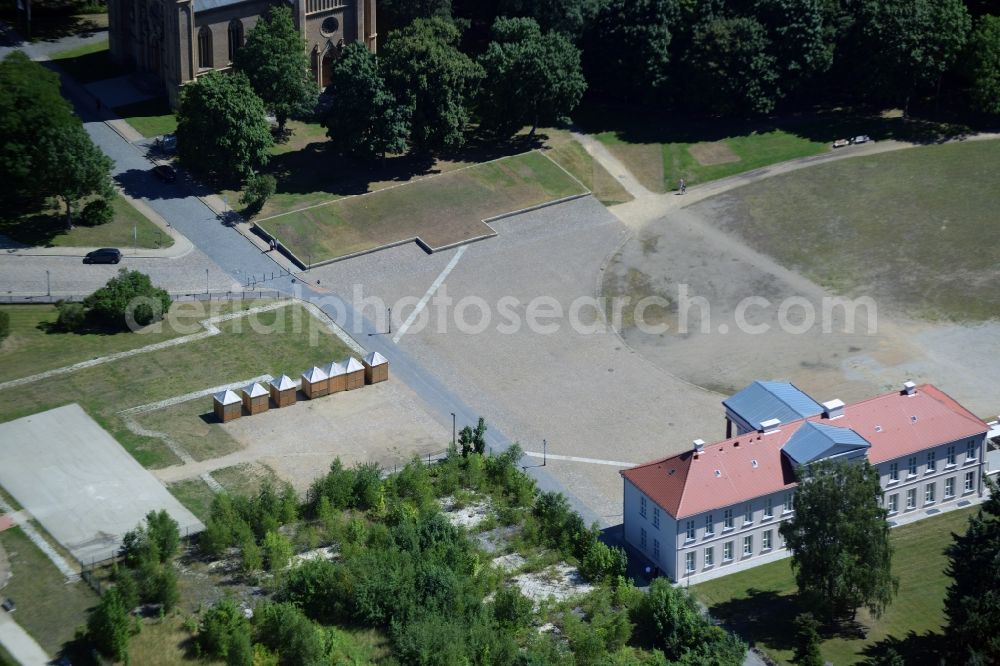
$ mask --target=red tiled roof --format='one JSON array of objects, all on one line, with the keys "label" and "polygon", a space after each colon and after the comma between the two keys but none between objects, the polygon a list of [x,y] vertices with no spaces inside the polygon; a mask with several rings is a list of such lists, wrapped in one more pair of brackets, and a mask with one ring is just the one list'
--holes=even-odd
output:
[{"label": "red tiled roof", "polygon": [[[647,463],[621,472],[623,476],[676,518],[682,518],[794,487],[794,473],[780,449],[806,420],[781,425],[779,431],[767,434],[752,433],[708,445],[700,455],[691,451]],[[818,416],[807,419],[852,429],[872,444],[868,452],[869,463],[876,464],[935,446],[986,432],[988,426],[945,393],[930,385],[921,385],[910,397],[897,391],[846,406],[843,416],[830,421]]]}]

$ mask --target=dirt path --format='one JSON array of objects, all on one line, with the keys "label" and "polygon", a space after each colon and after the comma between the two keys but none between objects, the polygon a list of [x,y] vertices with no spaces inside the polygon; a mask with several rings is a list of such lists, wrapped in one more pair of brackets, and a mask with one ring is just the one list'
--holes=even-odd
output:
[{"label": "dirt path", "polygon": [[654,196],[654,193],[643,186],[621,161],[617,158],[599,141],[591,135],[573,131],[572,135],[594,159],[636,199]]}]

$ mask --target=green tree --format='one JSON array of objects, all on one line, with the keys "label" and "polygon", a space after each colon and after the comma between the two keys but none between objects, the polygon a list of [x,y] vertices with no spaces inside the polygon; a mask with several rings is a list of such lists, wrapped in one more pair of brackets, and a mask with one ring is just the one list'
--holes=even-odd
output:
[{"label": "green tree", "polygon": [[768,36],[768,42],[778,73],[779,86],[783,95],[799,87],[804,82],[828,70],[833,62],[834,43],[829,34],[825,20],[829,4],[823,0],[756,0],[753,14],[765,28]]},{"label": "green tree", "polygon": [[177,553],[180,543],[180,536],[178,523],[169,514],[165,509],[157,512],[151,510],[146,517],[148,539],[156,543],[161,563],[166,563],[172,560]]},{"label": "green tree", "polygon": [[176,606],[179,596],[176,573],[171,562],[158,565],[156,573],[151,579],[149,602],[161,604],[163,612],[168,612]]},{"label": "green tree", "polygon": [[45,138],[54,140],[46,148],[45,156],[48,161],[42,165],[42,173],[57,196],[62,199],[66,212],[66,227],[73,228],[73,209],[77,201],[89,195],[96,193],[103,197],[110,198],[114,193],[110,177],[112,162],[92,141],[80,122],[64,125],[52,136]]},{"label": "green tree", "polygon": [[316,101],[317,89],[311,75],[304,39],[295,27],[290,8],[283,6],[273,6],[266,15],[260,18],[248,34],[245,45],[236,51],[233,68],[246,74],[253,89],[268,108],[273,112],[278,123],[278,130],[283,134],[288,117],[300,109],[307,109]]},{"label": "green tree", "polygon": [[196,640],[203,653],[210,656],[224,659],[228,659],[231,652],[240,635],[250,636],[250,625],[243,612],[232,599],[223,599],[207,610],[202,616]]},{"label": "green tree", "polygon": [[629,102],[652,101],[662,96],[667,91],[671,53],[672,30],[679,20],[678,0],[609,0],[603,6],[584,37],[584,64],[587,80],[594,89]]},{"label": "green tree", "polygon": [[586,88],[581,68],[580,52],[566,37],[554,32],[543,35],[533,18],[498,18],[493,27],[494,40],[478,60],[485,73],[480,97],[479,114],[487,128],[500,135],[510,136],[526,125],[531,125],[532,133],[539,124],[563,121],[579,103]]},{"label": "green tree", "polygon": [[355,42],[345,47],[342,54],[333,67],[331,84],[328,89],[332,102],[327,113],[321,122],[326,129],[333,148],[341,154],[367,158],[406,151],[409,132],[408,109],[400,105],[388,88],[380,72],[376,58],[363,44]]},{"label": "green tree", "polygon": [[84,299],[83,304],[89,315],[105,325],[124,329],[145,326],[161,319],[169,309],[171,301],[169,294],[164,290],[154,286],[148,276],[140,272],[120,269],[118,275],[110,279],[106,285]]},{"label": "green tree", "polygon": [[326,648],[322,631],[296,607],[287,603],[264,603],[255,610],[254,622],[259,642],[281,654],[281,664],[294,664],[298,666],[319,666],[330,663],[326,656]]},{"label": "green tree", "polygon": [[891,573],[892,550],[886,509],[881,506],[882,494],[877,470],[866,462],[824,460],[798,470],[799,484],[794,500],[794,516],[780,525],[780,531],[792,556],[792,566],[800,593],[814,613],[823,618],[854,617],[858,608],[864,605],[874,617],[880,617],[896,593],[899,581]]},{"label": "green tree", "polygon": [[494,617],[500,625],[516,630],[526,627],[530,624],[533,613],[533,602],[521,592],[517,586],[510,586],[496,592],[493,604],[493,613]]},{"label": "green tree", "polygon": [[574,40],[579,39],[585,29],[595,18],[601,4],[599,0],[498,0],[498,15],[515,17],[520,16],[529,17],[535,20],[543,31],[557,31]]},{"label": "green tree", "polygon": [[92,611],[88,619],[88,635],[91,641],[101,653],[117,661],[127,660],[130,634],[129,617],[128,610],[121,597],[117,588],[112,588],[105,592],[96,608]]},{"label": "green tree", "polygon": [[1000,558],[1000,489],[995,482],[988,481],[989,497],[969,519],[967,531],[963,535],[953,534],[953,542],[945,551],[948,558],[947,574],[953,581],[946,592],[945,611],[947,618],[946,634],[955,652],[955,659],[952,663],[979,664],[1000,663],[1000,635],[995,628],[1000,625],[1000,576],[996,573]]},{"label": "green tree", "polygon": [[452,14],[452,0],[380,0],[377,5],[379,31],[386,33],[404,28],[411,24],[416,19],[437,17],[444,19],[450,19]]},{"label": "green tree", "polygon": [[820,650],[820,644],[821,640],[818,632],[819,624],[811,613],[802,613],[795,618],[796,636],[796,642],[794,659],[796,664],[803,666],[823,666],[824,662]]},{"label": "green tree", "polygon": [[706,113],[724,115],[770,113],[776,104],[778,75],[775,59],[769,52],[770,44],[763,26],[755,19],[746,17],[712,19],[695,27],[690,48],[684,67],[688,82],[688,104]]},{"label": "green tree", "polygon": [[251,535],[242,541],[240,546],[241,552],[241,570],[246,575],[252,575],[261,570],[263,566],[263,560],[262,551]]},{"label": "green tree", "polygon": [[240,200],[241,205],[245,206],[248,211],[251,215],[258,213],[270,197],[274,195],[276,191],[277,182],[275,177],[269,174],[258,174],[253,172],[246,178]]},{"label": "green tree", "polygon": [[857,5],[857,38],[851,48],[858,80],[868,87],[868,92],[888,100],[904,102],[904,110],[908,111],[910,97],[920,87],[940,83],[942,77],[953,65],[962,51],[971,27],[971,18],[962,0],[861,0]]},{"label": "green tree", "polygon": [[428,152],[457,149],[465,143],[471,103],[483,74],[480,67],[458,49],[460,34],[454,23],[439,19],[418,19],[404,29],[390,35],[380,52],[379,61],[387,83],[395,98],[411,111],[411,143],[419,150]]},{"label": "green tree", "polygon": [[964,61],[964,72],[970,83],[970,95],[974,108],[981,112],[995,115],[1000,114],[1000,16],[984,15],[977,20],[967,46]]},{"label": "green tree", "polygon": [[277,532],[272,531],[266,534],[263,541],[263,553],[265,566],[268,572],[273,572],[278,571],[286,567],[293,553],[291,543],[284,536]]},{"label": "green tree", "polygon": [[263,102],[254,92],[247,77],[241,72],[231,73],[211,72],[183,88],[178,113],[177,143],[179,157],[183,163],[194,170],[210,176],[229,177],[246,177],[257,167],[266,164],[273,141]]}]

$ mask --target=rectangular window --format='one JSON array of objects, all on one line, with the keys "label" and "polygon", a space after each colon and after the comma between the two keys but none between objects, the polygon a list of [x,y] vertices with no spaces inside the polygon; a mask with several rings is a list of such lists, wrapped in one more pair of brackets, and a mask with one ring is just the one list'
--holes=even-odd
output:
[{"label": "rectangular window", "polygon": [[640,540],[641,550],[645,550],[647,546],[647,534],[645,529],[641,527],[640,532]]},{"label": "rectangular window", "polygon": [[706,537],[714,535],[714,523],[712,514],[707,514],[705,520],[705,535]]},{"label": "rectangular window", "polygon": [[929,504],[934,502],[935,498],[936,484],[930,483],[925,486],[925,504]]},{"label": "rectangular window", "polygon": [[753,554],[753,535],[748,535],[743,538],[743,556],[749,556]]},{"label": "rectangular window", "polygon": [[890,514],[894,514],[898,512],[898,494],[893,494],[889,496],[888,507],[888,511]]},{"label": "rectangular window", "polygon": [[976,452],[976,440],[970,440],[967,444],[966,460],[964,461],[967,463],[975,461],[977,459]]},{"label": "rectangular window", "polygon": [[793,511],[793,492],[786,492],[784,502],[783,513],[789,513]]},{"label": "rectangular window", "polygon": [[936,468],[936,452],[932,451],[927,452],[926,473],[931,473],[935,472]]},{"label": "rectangular window", "polygon": [[916,489],[912,488],[907,490],[907,497],[906,506],[907,510],[913,510],[916,506]]},{"label": "rectangular window", "polygon": [[695,520],[688,520],[686,523],[686,540],[691,541],[695,539]]},{"label": "rectangular window", "polygon": [[647,501],[645,496],[640,496],[640,508],[639,512],[642,517],[647,517]]},{"label": "rectangular window", "polygon": [[917,473],[917,456],[911,456],[908,460],[908,476],[915,476]]},{"label": "rectangular window", "polygon": [[653,527],[659,529],[660,523],[660,511],[658,507],[654,507],[653,512]]},{"label": "rectangular window", "polygon": [[944,493],[944,499],[950,499],[955,497],[955,479],[956,478],[952,477],[945,480]]},{"label": "rectangular window", "polygon": [[765,502],[765,505],[763,515],[765,519],[773,518],[773,501],[772,497],[768,497]]},{"label": "rectangular window", "polygon": [[890,482],[898,481],[899,477],[899,469],[898,462],[892,462],[889,466],[889,478]]},{"label": "rectangular window", "polygon": [[704,568],[708,568],[714,565],[714,547],[709,547],[704,550]]},{"label": "rectangular window", "polygon": [[970,492],[974,490],[975,482],[975,472],[967,472],[965,475],[964,492]]},{"label": "rectangular window", "polygon": [[733,545],[734,545],[732,541],[729,541],[724,544],[724,548],[723,561],[727,562],[732,561],[733,557]]},{"label": "rectangular window", "polygon": [[947,448],[947,465],[955,465],[956,459],[956,450],[955,452],[956,446],[952,445]]},{"label": "rectangular window", "polygon": [[753,512],[751,503],[746,503],[743,521],[743,525],[748,525],[753,523]]},{"label": "rectangular window", "polygon": [[653,539],[653,557],[656,562],[659,562],[660,554],[660,543],[657,539]]},{"label": "rectangular window", "polygon": [[766,530],[762,535],[762,550],[770,550],[772,547],[772,530]]},{"label": "rectangular window", "polygon": [[686,555],[686,566],[685,570],[687,573],[691,573],[695,571],[696,565],[696,553],[692,552],[688,552]]},{"label": "rectangular window", "polygon": [[733,520],[732,509],[726,509],[724,512],[724,529],[733,529]]}]

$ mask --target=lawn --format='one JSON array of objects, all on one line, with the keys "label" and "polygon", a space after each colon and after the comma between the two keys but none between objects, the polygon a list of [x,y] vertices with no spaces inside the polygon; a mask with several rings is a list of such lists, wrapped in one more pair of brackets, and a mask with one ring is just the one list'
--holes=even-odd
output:
[{"label": "lawn", "polygon": [[504,213],[585,192],[584,188],[556,164],[539,152],[532,152],[505,158],[364,196],[342,199],[329,204],[265,220],[260,224],[307,263],[333,258],[416,237],[435,248],[491,233],[491,229],[480,220]]},{"label": "lawn", "polygon": [[51,562],[24,534],[20,529],[15,527],[0,533],[0,543],[6,551],[10,560],[12,575],[2,595],[11,598],[17,602],[16,621],[47,651],[53,655],[57,654],[64,644],[74,639],[75,628],[85,623],[88,610],[98,603],[98,597],[85,582],[67,583],[65,578]]},{"label": "lawn", "polygon": [[130,104],[115,107],[113,111],[146,138],[155,137],[175,132],[177,128],[177,117],[170,108],[166,98],[162,97],[144,100]]},{"label": "lawn", "polygon": [[604,169],[568,131],[557,129],[546,129],[546,154],[585,185],[603,205],[609,206],[630,201],[632,197],[619,182]]},{"label": "lawn", "polygon": [[111,61],[108,42],[104,41],[80,46],[53,54],[51,58],[64,72],[81,84],[87,84],[123,75],[126,71]]},{"label": "lawn", "polygon": [[[255,495],[260,489],[265,481],[269,481],[277,488],[282,482],[268,466],[258,463],[245,463],[211,472],[211,477],[219,483],[228,493],[236,495]],[[169,484],[168,489],[182,504],[203,521],[207,520],[215,493],[202,478],[193,478]]]},{"label": "lawn", "polygon": [[[313,318],[300,305],[257,314],[255,326],[242,317],[219,324],[222,334],[178,346],[126,358],[26,385],[0,391],[0,421],[6,421],[76,401],[118,440],[140,463],[148,467],[161,467],[179,462],[163,441],[131,433],[118,413],[122,410],[203,389],[268,373],[294,375],[320,360],[344,356],[349,350],[322,324],[309,325]],[[36,347],[34,352],[22,354],[20,361],[28,367],[40,364],[47,346]],[[89,353],[96,356],[110,350],[97,345],[98,339],[91,341]],[[241,308],[243,304],[230,304],[224,308]]]},{"label": "lawn", "polygon": [[184,506],[203,522],[208,519],[212,502],[215,494],[205,481],[198,477],[167,484],[168,491]]},{"label": "lawn", "polygon": [[134,419],[145,428],[157,432],[169,432],[171,439],[180,445],[197,461],[219,457],[238,450],[242,447],[225,431],[218,427],[213,411],[212,401],[208,398],[199,398],[135,416]]},{"label": "lawn", "polygon": [[[101,247],[105,246],[151,248],[168,247],[173,244],[173,239],[139,212],[131,203],[121,196],[116,196],[112,201],[114,216],[110,222],[95,227],[77,226],[70,230],[65,227],[65,212],[60,204],[37,213],[0,219],[0,234],[26,246],[39,247]],[[83,208],[82,202],[77,208],[77,212]]]},{"label": "lawn", "polygon": [[1000,226],[995,223],[1000,200],[996,174],[1000,172],[1000,141],[974,141],[923,147],[839,161],[771,178],[729,193],[734,200],[717,222],[758,250],[771,255],[786,266],[842,295],[870,295],[882,307],[929,319],[984,320],[996,317],[1000,308]]},{"label": "lawn", "polygon": [[[932,517],[892,530],[891,537],[894,548],[893,570],[900,580],[899,594],[882,618],[876,621],[862,611],[857,616],[867,630],[867,639],[844,635],[826,635],[822,647],[823,659],[838,665],[858,662],[891,644],[907,658],[906,664],[920,663],[917,655],[935,641],[925,635],[929,632],[939,632],[944,619],[943,602],[946,588],[950,581],[944,574],[946,559],[942,550],[951,543],[951,532],[963,533],[975,508],[967,508]],[[697,585],[691,589],[714,616],[728,623],[745,639],[751,640],[782,664],[791,663],[794,645],[794,617],[802,611],[796,600],[796,588],[790,566],[790,560],[786,559]]]}]

